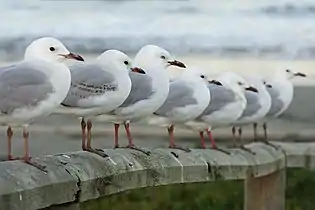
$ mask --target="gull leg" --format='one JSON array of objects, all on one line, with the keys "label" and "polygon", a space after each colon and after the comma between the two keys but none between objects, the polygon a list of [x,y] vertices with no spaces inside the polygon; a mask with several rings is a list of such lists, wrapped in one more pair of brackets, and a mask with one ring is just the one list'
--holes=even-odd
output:
[{"label": "gull leg", "polygon": [[84,119],[85,118],[82,118],[81,123],[81,135],[82,141],[81,146],[82,150],[86,151],[86,140],[87,136],[86,133],[86,129],[87,125]]},{"label": "gull leg", "polygon": [[119,148],[119,141],[118,137],[119,133],[118,134],[119,130],[120,124],[116,124],[115,122],[114,127],[114,148]]},{"label": "gull leg", "polygon": [[200,138],[201,142],[201,147],[202,149],[206,149],[204,136],[204,132],[203,131],[199,131]]},{"label": "gull leg", "polygon": [[239,148],[252,154],[254,155],[256,154],[249,149],[245,147],[243,143],[242,132],[242,127],[239,127],[238,131],[239,135],[239,138],[240,144]]},{"label": "gull leg", "polygon": [[92,124],[91,120],[87,120],[87,139],[86,150],[84,150],[98,155],[105,158],[109,156],[107,155],[101,150],[100,149],[96,149],[92,148],[91,144],[92,138],[92,134],[91,130],[92,128]]},{"label": "gull leg", "polygon": [[206,131],[209,139],[211,142],[211,149],[220,151],[227,154],[229,154],[231,153],[227,151],[222,149],[218,148],[214,139],[212,133],[210,129],[207,129]]},{"label": "gull leg", "polygon": [[258,138],[257,131],[257,123],[253,123],[253,127],[254,137],[254,142],[257,142]]},{"label": "gull leg", "polygon": [[[125,148],[133,149],[144,153],[147,155],[150,155],[150,151],[145,151],[145,150],[134,145],[132,136],[130,130],[130,124],[129,122],[125,122],[124,125],[128,140],[128,144]],[[123,148],[125,147],[120,147]]]},{"label": "gull leg", "polygon": [[7,150],[8,160],[15,160],[19,158],[14,158],[12,154],[12,143],[13,131],[10,125],[7,129]]},{"label": "gull leg", "polygon": [[172,126],[168,127],[169,141],[169,148],[175,149],[182,150],[186,152],[190,152],[190,149],[181,147],[176,145],[175,146],[174,131],[174,125],[170,125]]},{"label": "gull leg", "polygon": [[28,164],[44,172],[47,172],[47,170],[45,170],[46,166],[41,165],[32,161],[31,162],[31,158],[29,154],[29,132],[26,125],[25,127],[24,125],[23,130],[24,146],[24,163]]},{"label": "gull leg", "polygon": [[236,148],[237,146],[236,141],[236,137],[235,132],[236,134],[236,129],[234,125],[232,128],[233,142],[233,148]]},{"label": "gull leg", "polygon": [[263,123],[264,137],[264,141],[267,142],[268,141],[267,130],[267,123],[265,122]]},{"label": "gull leg", "polygon": [[267,122],[263,123],[264,136],[264,140],[261,142],[265,143],[265,144],[270,146],[276,149],[277,151],[278,149],[278,147],[277,146],[272,144],[268,141],[267,128],[267,123],[265,123]]}]

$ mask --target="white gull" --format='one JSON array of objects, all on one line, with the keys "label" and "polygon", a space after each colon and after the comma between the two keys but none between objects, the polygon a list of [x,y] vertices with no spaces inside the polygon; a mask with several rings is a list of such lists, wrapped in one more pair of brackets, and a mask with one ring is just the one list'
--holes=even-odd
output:
[{"label": "white gull", "polygon": [[146,74],[134,74],[130,75],[132,86],[130,94],[121,106],[113,111],[110,115],[102,115],[96,118],[96,120],[106,122],[113,122],[115,131],[114,135],[115,143],[115,148],[119,148],[118,137],[118,133],[119,125],[123,122],[128,139],[128,143],[127,148],[136,149],[147,153],[134,145],[129,127],[131,122],[147,117],[157,110],[164,102],[168,96],[169,88],[169,77],[167,72],[167,68],[172,65],[185,68],[184,64],[174,59],[167,50],[154,45],[146,45],[140,49],[134,60],[135,64],[146,72]]},{"label": "white gull", "polygon": [[[91,62],[69,66],[72,78],[70,90],[62,103],[63,107],[55,111],[54,113],[82,117],[81,123],[82,133],[82,150],[95,153],[105,157],[106,155],[100,151],[92,148],[91,143],[91,134],[92,124],[91,120],[94,116],[111,112],[125,101],[129,94],[131,89],[131,81],[128,72],[133,71],[129,74],[145,73],[139,68],[134,67],[130,58],[123,53],[117,50],[107,50]],[[85,121],[84,117],[88,117],[87,124]]]},{"label": "white gull", "polygon": [[277,70],[275,74],[270,77],[265,78],[265,81],[273,87],[268,89],[267,89],[271,97],[271,105],[270,109],[266,115],[263,125],[264,134],[264,138],[263,142],[267,144],[273,146],[268,142],[267,129],[267,121],[269,121],[278,117],[286,111],[291,103],[293,98],[294,93],[294,89],[293,85],[291,81],[294,77],[305,77],[307,76],[303,73],[299,72],[295,72],[291,70],[287,69],[286,70],[283,69]]},{"label": "white gull", "polygon": [[160,108],[154,113],[155,115],[148,119],[148,124],[153,125],[157,125],[161,127],[167,127],[168,131],[169,139],[169,148],[178,149],[189,151],[189,149],[185,149],[175,144],[174,135],[174,126],[178,124],[181,125],[188,121],[192,120],[201,114],[205,110],[208,105],[210,101],[210,93],[207,87],[208,82],[203,71],[199,69],[195,68],[196,69],[186,69],[180,76],[180,77],[174,80],[170,84],[170,88],[168,96],[166,100]]},{"label": "white gull", "polygon": [[245,96],[247,103],[245,108],[241,116],[237,120],[237,121],[233,123],[232,132],[234,136],[238,126],[238,131],[240,144],[240,148],[248,151],[252,153],[252,152],[243,146],[242,135],[242,126],[254,123],[254,139],[257,139],[257,132],[255,126],[259,121],[263,119],[270,109],[271,105],[271,98],[267,89],[273,88],[272,86],[264,81],[260,78],[256,76],[247,76],[243,78],[251,85],[258,89],[258,93],[247,91],[245,92]]},{"label": "white gull", "polygon": [[204,111],[195,119],[184,124],[189,127],[193,130],[198,131],[201,139],[201,144],[202,148],[205,148],[203,131],[206,131],[211,142],[211,148],[227,153],[227,152],[218,148],[216,144],[212,134],[212,130],[219,127],[223,127],[228,126],[235,121],[241,116],[246,105],[245,91],[258,91],[253,87],[252,87],[239,75],[233,72],[226,72],[222,73],[208,84],[208,88],[210,92],[211,97],[210,102]]},{"label": "white gull", "polygon": [[48,116],[53,110],[59,106],[66,96],[70,87],[71,77],[69,69],[66,65],[61,62],[67,59],[74,59],[83,61],[82,57],[69,52],[67,48],[58,40],[50,37],[45,37],[34,41],[26,48],[24,61],[0,68],[0,124],[9,126],[7,130],[8,144],[8,158],[13,159],[11,152],[11,142],[13,134],[11,126],[23,126],[24,149],[25,153],[23,158],[24,162],[32,165],[44,171],[44,167],[30,161],[28,141],[29,137],[29,133],[27,127],[31,123],[42,117]]}]

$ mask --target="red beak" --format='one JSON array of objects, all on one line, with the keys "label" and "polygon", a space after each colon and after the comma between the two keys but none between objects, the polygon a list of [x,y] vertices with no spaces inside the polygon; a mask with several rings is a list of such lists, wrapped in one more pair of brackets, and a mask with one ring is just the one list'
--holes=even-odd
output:
[{"label": "red beak", "polygon": [[167,62],[171,65],[177,66],[182,68],[186,68],[185,64],[177,60],[173,60],[175,61],[169,61]]},{"label": "red beak", "polygon": [[67,59],[72,59],[80,61],[84,61],[83,57],[78,54],[75,54],[70,52],[69,54],[63,56]]},{"label": "red beak", "polygon": [[146,72],[142,69],[138,67],[135,67],[130,69],[132,70],[130,71],[142,74],[146,74]]}]

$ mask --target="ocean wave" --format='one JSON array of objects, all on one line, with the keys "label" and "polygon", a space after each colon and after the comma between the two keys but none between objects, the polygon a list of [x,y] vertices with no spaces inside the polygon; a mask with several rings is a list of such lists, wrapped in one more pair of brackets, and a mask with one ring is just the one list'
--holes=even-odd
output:
[{"label": "ocean wave", "polygon": [[[71,51],[84,54],[99,54],[109,49],[117,49],[127,53],[134,54],[143,46],[147,44],[156,44],[178,55],[193,54],[207,54],[215,56],[228,57],[246,57],[251,56],[275,58],[300,59],[306,59],[315,58],[315,45],[301,46],[297,46],[294,48],[279,44],[268,44],[270,45],[259,44],[253,45],[243,44],[224,43],[226,44],[211,42],[203,42],[199,40],[206,38],[204,37],[195,37],[198,43],[192,40],[191,37],[175,37],[171,38],[159,37],[151,37],[134,39],[134,37],[121,37],[94,38],[65,37],[59,37]],[[8,60],[15,60],[22,57],[26,46],[33,40],[39,37],[18,37],[12,38],[0,39],[0,53],[1,59]]]},{"label": "ocean wave", "polygon": [[25,48],[33,39],[44,36],[51,36],[59,38],[72,50],[82,53],[98,54],[108,49],[114,48],[129,53],[134,53],[146,44],[156,44],[178,54],[197,53],[206,53],[221,56],[265,56],[295,58],[315,58],[315,33],[314,22],[315,6],[302,0],[291,3],[287,0],[276,2],[268,0],[262,2],[252,1],[243,1],[246,3],[234,3],[227,0],[216,1],[210,4],[207,0],[193,1],[82,1],[73,8],[73,1],[46,1],[2,0],[0,4],[0,12],[6,19],[0,23],[0,51],[1,59],[10,59],[23,56]]},{"label": "ocean wave", "polygon": [[315,4],[311,5],[300,5],[290,4],[286,4],[284,5],[278,6],[273,5],[265,7],[261,9],[261,12],[266,14],[268,15],[272,15],[291,16],[300,17],[312,15],[312,16],[315,15]]}]

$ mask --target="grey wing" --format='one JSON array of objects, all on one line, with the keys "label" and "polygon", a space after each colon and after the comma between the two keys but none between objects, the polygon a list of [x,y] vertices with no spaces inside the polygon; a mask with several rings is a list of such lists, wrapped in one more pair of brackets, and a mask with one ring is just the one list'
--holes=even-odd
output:
[{"label": "grey wing", "polygon": [[270,94],[271,100],[271,106],[266,116],[273,116],[279,112],[284,106],[284,104],[283,102],[279,97],[280,94],[279,91],[274,88],[267,88],[268,93]]},{"label": "grey wing", "polygon": [[251,116],[253,115],[261,109],[261,105],[258,96],[258,94],[252,92],[246,91],[245,92],[245,97],[247,101],[246,107],[245,108],[243,112],[241,117],[240,118]]},{"label": "grey wing", "polygon": [[170,87],[168,96],[166,100],[162,106],[155,112],[155,114],[160,115],[166,115],[174,109],[182,107],[189,105],[197,104],[197,100],[194,97],[194,91],[188,86],[184,83],[180,81],[175,81],[170,83]]},{"label": "grey wing", "polygon": [[235,100],[235,95],[233,91],[223,86],[220,86],[212,84],[208,84],[208,88],[210,91],[211,99],[209,104],[202,114],[199,116],[209,115],[216,111],[220,110],[222,108],[228,104],[234,102]]},{"label": "grey wing", "polygon": [[148,99],[153,95],[155,91],[153,89],[152,78],[146,74],[141,74],[133,72],[130,72],[129,75],[132,83],[131,90],[127,98],[120,107],[126,107],[134,104],[140,101]]},{"label": "grey wing", "polygon": [[50,94],[54,92],[54,88],[50,82],[48,77],[35,66],[30,63],[21,63],[19,64],[6,67],[0,69],[0,111],[4,114],[11,114],[14,110],[25,107],[29,107],[36,106],[40,102],[46,99]]},{"label": "grey wing", "polygon": [[62,105],[67,106],[74,107],[78,106],[78,102],[82,99],[86,99],[90,97],[103,95],[108,92],[116,91],[118,86],[117,82],[112,74],[101,69],[101,67],[97,65],[93,64],[80,64],[74,65],[69,67],[71,74],[71,85],[68,93],[66,97],[62,103]]}]

